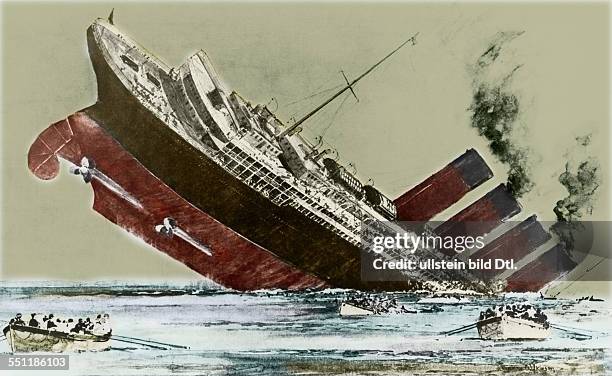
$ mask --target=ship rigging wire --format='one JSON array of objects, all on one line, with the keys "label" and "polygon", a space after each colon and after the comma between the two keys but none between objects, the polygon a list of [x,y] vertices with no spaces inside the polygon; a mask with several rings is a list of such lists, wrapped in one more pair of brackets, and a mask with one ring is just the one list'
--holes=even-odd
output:
[{"label": "ship rigging wire", "polygon": [[320,134],[321,137],[323,137],[334,123],[337,116],[346,101],[350,95],[348,94],[349,93],[345,94],[343,99],[333,114],[330,121],[329,122],[322,130]]},{"label": "ship rigging wire", "polygon": [[[336,89],[342,86],[343,86],[343,84],[339,84],[337,85],[329,88],[313,93],[301,98],[285,104],[285,106],[290,106],[294,105],[323,94]],[[314,90],[318,90],[318,87],[317,89]]]},{"label": "ship rigging wire", "polygon": [[[290,119],[292,123],[295,123],[296,117],[301,113],[307,111],[311,106],[305,106],[306,102],[307,103],[312,99],[332,91],[342,86],[341,84],[325,89],[316,92],[309,95],[293,101],[288,103],[283,106],[288,107],[294,107],[295,109],[288,118]],[[300,108],[295,106],[299,104],[303,104]]]}]

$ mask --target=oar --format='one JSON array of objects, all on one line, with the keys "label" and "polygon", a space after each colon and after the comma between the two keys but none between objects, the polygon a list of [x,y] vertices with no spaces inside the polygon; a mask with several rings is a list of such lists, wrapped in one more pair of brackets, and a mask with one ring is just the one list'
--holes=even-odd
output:
[{"label": "oar", "polygon": [[578,330],[584,332],[588,332],[600,335],[605,335],[608,333],[599,331],[573,327],[555,324],[554,324],[550,326],[552,326],[558,329],[563,330],[563,329],[568,330]]},{"label": "oar", "polygon": [[133,344],[141,345],[142,346],[146,346],[157,349],[164,350],[168,350],[168,348],[166,347],[157,346],[149,344],[130,341],[122,339],[115,338],[115,336],[112,336],[112,339],[117,341],[122,342]]},{"label": "oar", "polygon": [[147,343],[151,343],[161,345],[172,347],[174,348],[189,349],[189,347],[180,345],[173,344],[161,342],[133,337],[117,335],[114,335],[111,337],[116,338],[120,338],[130,340],[134,340],[143,342]]},{"label": "oar", "polygon": [[551,327],[555,328],[555,329],[567,332],[573,334],[585,337],[592,338],[593,338],[593,336],[588,334],[581,333],[563,328],[557,325],[551,325]]},{"label": "oar", "polygon": [[477,323],[474,323],[467,325],[448,331],[441,332],[438,334],[443,335],[452,335],[457,334],[461,332],[475,328],[477,325]]}]

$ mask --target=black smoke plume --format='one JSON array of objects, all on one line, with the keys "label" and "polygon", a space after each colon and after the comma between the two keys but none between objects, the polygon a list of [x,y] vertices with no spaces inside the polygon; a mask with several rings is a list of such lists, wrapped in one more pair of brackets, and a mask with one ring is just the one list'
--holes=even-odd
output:
[{"label": "black smoke plume", "polygon": [[[551,226],[551,231],[559,237],[559,241],[564,245],[566,250],[572,250],[576,241],[577,236],[584,231],[584,225],[579,221],[586,216],[592,214],[596,198],[597,191],[601,184],[601,168],[598,162],[592,157],[589,157],[575,165],[568,161],[565,165],[565,171],[559,175],[558,180],[565,188],[569,194],[565,197],[557,202],[553,210],[557,218],[557,223]],[[576,138],[578,145],[586,147],[590,144],[591,135]]]},{"label": "black smoke plume", "polygon": [[491,78],[489,74],[491,70],[500,69],[500,64],[495,64],[501,52],[503,45],[524,33],[520,32],[505,32],[499,33],[489,47],[478,59],[476,63],[472,68],[474,89],[472,103],[469,109],[471,113],[471,126],[477,129],[479,134],[489,141],[489,149],[500,161],[508,166],[508,175],[507,186],[511,194],[515,197],[520,197],[529,191],[534,185],[530,176],[528,165],[528,149],[519,145],[511,137],[520,112],[520,102],[518,97],[510,91],[509,83],[514,74],[520,69],[522,65],[517,65],[504,71],[508,72],[500,78]]}]

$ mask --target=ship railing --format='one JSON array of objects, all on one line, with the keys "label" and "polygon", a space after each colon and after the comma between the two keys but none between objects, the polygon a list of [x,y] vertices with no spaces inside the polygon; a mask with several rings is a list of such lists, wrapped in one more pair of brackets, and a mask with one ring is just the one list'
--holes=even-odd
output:
[{"label": "ship railing", "polygon": [[[290,191],[299,198],[307,203],[317,211],[325,214],[336,222],[341,224],[346,227],[351,229],[351,231],[356,232],[358,231],[358,225],[351,223],[353,222],[357,222],[362,218],[362,213],[357,213],[357,215],[351,211],[346,209],[340,204],[336,203],[340,209],[335,211],[330,208],[325,206],[314,200],[310,194],[305,194],[290,184],[284,183],[285,179],[284,180],[277,175],[273,174],[276,178],[275,181],[282,186],[281,188],[286,191]],[[322,198],[328,197],[322,194],[320,189],[313,187],[311,189],[321,194]],[[319,182],[323,185],[329,188],[329,186],[324,179],[320,179]],[[240,155],[244,154],[243,158],[248,158],[246,153],[238,148]],[[341,195],[341,199],[336,201],[346,201],[345,197]],[[355,221],[345,218],[350,216],[354,217]],[[303,188],[308,191],[310,188]],[[250,147],[250,145],[246,145],[246,147]]]},{"label": "ship railing", "polygon": [[131,50],[135,50],[142,55],[143,58],[149,61],[154,64],[159,68],[167,72],[171,69],[168,65],[152,53],[132,39],[124,34],[112,25],[106,24],[103,30],[103,34],[107,30],[115,37],[119,39]]},{"label": "ship railing", "polygon": [[[257,174],[257,179],[250,183],[259,183],[262,178],[268,184],[255,187],[260,193],[264,188],[269,192],[277,192],[272,196],[275,203],[279,202],[284,205],[293,197],[301,200],[306,203],[306,209],[313,212],[317,215],[324,215],[326,220],[331,220],[333,225],[339,225],[349,230],[350,238],[358,238],[355,234],[359,232],[359,220],[364,216],[362,211],[359,217],[339,205],[341,212],[337,213],[333,210],[322,205],[310,196],[303,193],[291,184],[287,183],[285,178],[279,176],[266,167],[264,171],[265,164],[261,161],[257,161],[240,148],[230,143],[224,148],[224,153],[230,158],[230,162],[225,162],[226,168],[241,180],[249,182]],[[282,197],[279,199],[275,198],[281,192],[289,192],[291,197]],[[350,216],[355,217],[355,221],[349,220]]]},{"label": "ship railing", "polygon": [[[237,153],[231,148],[224,149],[224,154],[230,158],[229,162],[222,162],[223,165],[235,176],[240,180],[248,183],[255,174],[261,174],[262,171],[266,173],[263,180],[265,184],[257,189],[260,193],[263,189],[268,189],[268,197],[272,199],[275,203],[282,205],[286,204],[290,199],[290,197],[284,193],[281,187],[273,183],[274,179],[273,174],[262,165],[256,166],[256,161],[246,157],[243,153]],[[217,161],[222,161],[222,159],[218,157]],[[277,192],[274,194],[271,192]]]},{"label": "ship railing", "polygon": [[351,214],[350,212],[343,209],[343,213],[337,214],[315,201],[312,197],[301,192],[290,184],[267,168],[263,163],[255,160],[235,145],[228,144],[224,151],[229,160],[224,163],[225,167],[238,178],[261,193],[266,192],[266,196],[276,203],[283,205],[289,204],[313,220],[317,218],[316,222],[321,224],[325,223],[327,228],[331,229],[347,240],[358,244],[360,227],[351,221],[341,217],[344,212]]},{"label": "ship railing", "polygon": [[[351,221],[344,218],[343,215],[350,214],[350,212],[346,211],[339,204],[338,206],[341,210],[339,213],[334,211],[328,206],[316,201],[312,196],[304,194],[298,191],[297,194],[298,198],[305,202],[308,205],[316,209],[318,212],[323,214],[330,218],[335,222],[340,224],[354,234],[359,232],[359,227],[355,225],[351,225]],[[319,190],[314,190],[320,194]]]},{"label": "ship railing", "polygon": [[304,214],[307,212],[313,212],[312,215],[317,215],[334,226],[337,232],[342,237],[346,240],[358,244],[359,242],[359,235],[351,231],[342,224],[336,221],[328,216],[324,213],[320,212],[318,213],[314,212],[313,208],[306,202],[296,197],[295,200],[297,209]]},{"label": "ship railing", "polygon": [[[310,216],[321,217],[325,222],[329,222],[339,235],[348,240],[354,242],[359,242],[359,237],[355,230],[347,227],[340,221],[332,217],[336,217],[331,211],[318,204],[310,197],[304,194],[294,187],[289,184],[278,184],[277,176],[262,163],[253,159],[233,144],[229,143],[224,150],[225,155],[230,159],[223,164],[227,170],[242,181],[260,192],[266,190],[269,198],[272,192],[278,192],[274,197],[274,202],[289,203],[294,207],[304,214]],[[290,193],[285,197],[282,196],[283,192]],[[280,199],[276,198],[281,195]]]},{"label": "ship railing", "polygon": [[350,204],[342,208],[356,218],[360,222],[368,219],[379,220],[386,220],[374,209],[366,202],[362,199],[358,199],[353,195],[337,184],[318,174],[314,174],[314,177],[323,185],[331,191],[324,195],[331,198],[335,202],[346,203]]},{"label": "ship railing", "polygon": [[[175,127],[177,122],[180,123],[180,120],[174,115],[173,111],[166,111],[161,107],[163,106],[171,109],[170,105],[164,101],[164,95],[158,95],[150,90],[139,81],[135,81],[132,85],[132,88],[135,93],[141,96],[146,99],[152,99],[150,100],[141,101],[151,107],[162,113],[173,120]],[[159,102],[158,107],[154,105],[153,100],[157,100]]]}]

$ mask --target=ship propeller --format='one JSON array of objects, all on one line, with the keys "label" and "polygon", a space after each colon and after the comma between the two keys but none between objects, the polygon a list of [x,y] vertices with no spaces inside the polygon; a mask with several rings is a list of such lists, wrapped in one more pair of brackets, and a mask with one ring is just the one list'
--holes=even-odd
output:
[{"label": "ship propeller", "polygon": [[174,235],[174,231],[177,227],[177,223],[175,219],[169,217],[165,217],[167,218],[164,218],[162,224],[156,225],[155,227],[155,231],[160,234],[169,238],[170,238]]},{"label": "ship propeller", "polygon": [[75,175],[81,175],[85,183],[89,183],[93,179],[94,171],[96,167],[95,161],[84,156],[81,160],[81,166],[74,165],[70,166],[70,172]]},{"label": "ship propeller", "polygon": [[198,240],[194,238],[183,229],[179,227],[177,221],[170,217],[165,217],[161,224],[155,226],[155,231],[162,236],[169,238],[171,238],[176,235],[179,238],[190,244],[209,256],[213,256],[210,246],[206,245],[202,243]]}]

